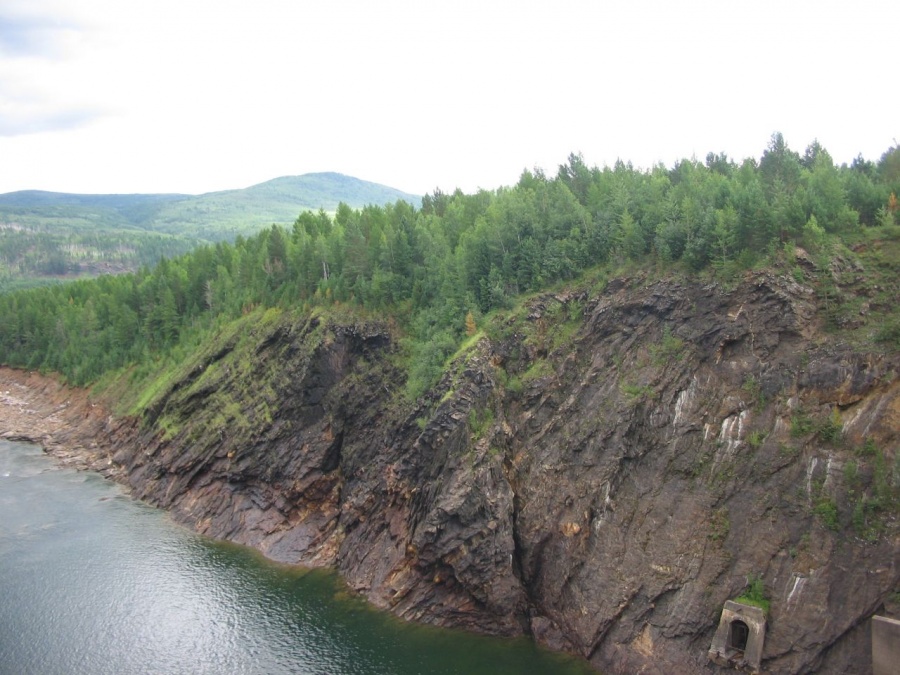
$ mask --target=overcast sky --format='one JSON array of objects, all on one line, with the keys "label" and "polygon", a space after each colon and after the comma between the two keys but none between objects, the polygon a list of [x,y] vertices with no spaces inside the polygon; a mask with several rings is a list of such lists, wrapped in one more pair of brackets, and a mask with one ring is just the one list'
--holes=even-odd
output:
[{"label": "overcast sky", "polygon": [[203,192],[247,186],[282,175],[332,170],[412,192],[490,189],[515,183],[524,168],[542,167],[551,175],[571,152],[581,152],[589,165],[613,164],[618,157],[645,168],[715,151],[740,159],[759,156],[776,130],[800,153],[815,138],[841,163],[861,154],[874,161],[900,137],[897,32],[900,27],[900,1],[649,0],[632,2],[444,0],[0,0],[0,193],[26,188],[78,192]]}]

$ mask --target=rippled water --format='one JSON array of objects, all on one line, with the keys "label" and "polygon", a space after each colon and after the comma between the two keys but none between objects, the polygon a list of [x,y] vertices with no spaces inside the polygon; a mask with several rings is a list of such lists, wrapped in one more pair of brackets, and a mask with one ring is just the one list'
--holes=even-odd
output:
[{"label": "rippled water", "polygon": [[413,625],[376,611],[346,589],[332,572],[302,570],[273,564],[249,549],[205,539],[173,524],[164,513],[131,500],[115,485],[93,474],[60,469],[35,446],[0,442],[0,673],[22,675],[88,674],[92,675],[288,673],[317,675],[490,674],[584,674],[590,672],[581,661],[540,650],[527,640],[501,640]]}]

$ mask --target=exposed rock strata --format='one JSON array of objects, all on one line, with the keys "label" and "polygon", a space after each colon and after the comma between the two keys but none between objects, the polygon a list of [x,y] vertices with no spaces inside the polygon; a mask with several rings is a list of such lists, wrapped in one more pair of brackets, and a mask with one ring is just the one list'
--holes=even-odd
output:
[{"label": "exposed rock strata", "polygon": [[[99,441],[93,466],[112,464],[138,497],[168,509],[201,532],[255,546],[277,561],[334,566],[371,601],[409,619],[503,634],[529,633],[555,648],[578,652],[606,672],[716,672],[705,657],[724,601],[738,595],[751,575],[761,575],[771,602],[763,662],[766,672],[862,673],[871,670],[868,619],[873,613],[897,611],[900,549],[896,512],[870,514],[864,523],[853,521],[854,505],[875,482],[874,472],[895,467],[900,434],[900,356],[857,352],[822,333],[812,291],[790,280],[761,272],[732,290],[673,281],[616,280],[602,292],[543,296],[531,303],[526,321],[514,322],[459,357],[440,384],[412,410],[398,402],[403,375],[390,364],[394,347],[389,331],[378,325],[273,324],[255,334],[251,359],[234,338],[205,354],[157,400],[140,424],[99,419],[89,428]],[[870,455],[877,446],[882,469]]]}]

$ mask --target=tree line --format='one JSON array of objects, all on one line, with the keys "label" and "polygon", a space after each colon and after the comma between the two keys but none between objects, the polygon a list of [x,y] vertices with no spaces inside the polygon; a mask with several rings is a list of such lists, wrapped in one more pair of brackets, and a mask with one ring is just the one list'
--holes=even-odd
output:
[{"label": "tree line", "polygon": [[801,154],[789,148],[780,134],[775,134],[761,157],[737,163],[721,153],[642,171],[623,161],[603,168],[589,167],[573,153],[552,177],[539,170],[524,171],[516,185],[472,194],[435,192],[424,197],[419,209],[404,201],[354,210],[342,203],[334,214],[302,212],[291,227],[272,226],[253,236],[207,246],[128,275],[110,276],[0,295],[0,361],[6,364],[61,372],[74,384],[88,384],[110,370],[157,359],[184,340],[261,307],[311,308],[318,305],[349,305],[398,320],[411,338],[411,377],[420,389],[430,383],[465,331],[467,320],[509,305],[515,297],[577,276],[587,269],[607,262],[653,260],[694,271],[712,268],[727,274],[751,266],[765,253],[796,242],[816,251],[832,238],[861,227],[892,226],[898,216],[896,194],[900,188],[900,147],[891,147],[876,163],[859,157],[849,165],[836,165],[827,151],[815,141]]}]

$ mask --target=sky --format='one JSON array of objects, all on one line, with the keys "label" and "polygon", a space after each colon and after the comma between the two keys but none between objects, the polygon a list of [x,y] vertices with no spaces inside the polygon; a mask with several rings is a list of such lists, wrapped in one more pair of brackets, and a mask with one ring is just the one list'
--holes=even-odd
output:
[{"label": "sky", "polygon": [[335,171],[417,194],[488,189],[515,184],[524,169],[540,168],[552,176],[571,153],[580,153],[589,166],[611,165],[620,158],[644,169],[721,151],[736,160],[761,156],[774,132],[781,132],[791,148],[800,152],[817,139],[839,164],[860,155],[876,161],[900,136],[896,35],[900,20],[900,2],[863,0],[635,0],[629,1],[501,0],[0,0],[0,193],[24,189],[93,193],[205,192],[245,187],[282,175]]}]

